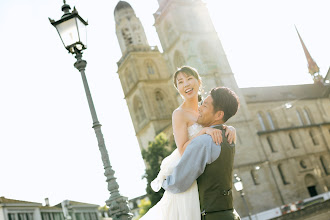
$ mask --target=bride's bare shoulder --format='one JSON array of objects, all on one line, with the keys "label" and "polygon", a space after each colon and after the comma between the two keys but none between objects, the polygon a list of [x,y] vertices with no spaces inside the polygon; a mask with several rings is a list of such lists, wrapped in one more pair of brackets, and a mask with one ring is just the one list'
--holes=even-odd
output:
[{"label": "bride's bare shoulder", "polygon": [[184,110],[180,107],[182,106],[180,106],[174,110],[172,114],[172,115],[177,114],[183,114]]},{"label": "bride's bare shoulder", "polygon": [[185,121],[185,114],[184,110],[180,107],[179,107],[173,111],[172,116],[172,120],[178,121],[176,120],[178,120],[182,122],[183,121]]}]

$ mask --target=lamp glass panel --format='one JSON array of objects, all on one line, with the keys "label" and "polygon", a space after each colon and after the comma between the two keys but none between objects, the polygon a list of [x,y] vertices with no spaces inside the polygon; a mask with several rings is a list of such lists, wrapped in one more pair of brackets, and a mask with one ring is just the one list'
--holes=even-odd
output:
[{"label": "lamp glass panel", "polygon": [[78,30],[79,32],[80,41],[86,48],[87,46],[87,26],[82,22],[81,21],[79,18],[76,18]]},{"label": "lamp glass panel", "polygon": [[243,190],[243,185],[241,181],[237,182],[236,183],[235,181],[234,186],[237,191],[239,191]]},{"label": "lamp glass panel", "polygon": [[79,42],[79,37],[75,20],[75,18],[72,18],[59,24],[56,27],[64,44],[65,48],[66,47],[73,44],[77,42]]}]

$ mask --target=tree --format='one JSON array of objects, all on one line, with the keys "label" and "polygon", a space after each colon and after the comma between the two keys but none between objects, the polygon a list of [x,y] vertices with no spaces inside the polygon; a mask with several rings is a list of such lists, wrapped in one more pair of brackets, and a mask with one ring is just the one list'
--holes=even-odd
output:
[{"label": "tree", "polygon": [[139,211],[139,215],[138,219],[140,218],[147,213],[147,212],[150,208],[151,207],[151,203],[149,199],[147,198],[144,199],[143,198],[138,206],[140,210]]},{"label": "tree", "polygon": [[143,178],[147,179],[147,187],[146,189],[147,195],[150,200],[151,204],[149,208],[146,211],[153,206],[162,198],[164,191],[162,188],[159,192],[154,192],[151,188],[150,184],[157,176],[160,170],[160,166],[163,159],[167,156],[176,148],[175,144],[169,147],[169,142],[165,134],[163,133],[159,133],[155,138],[153,142],[149,142],[148,148],[142,150],[142,156],[145,161],[147,165]]},{"label": "tree", "polygon": [[106,219],[109,215],[109,207],[106,205],[102,206],[101,208],[101,205],[98,209],[100,213],[101,213],[102,217],[106,217]]}]

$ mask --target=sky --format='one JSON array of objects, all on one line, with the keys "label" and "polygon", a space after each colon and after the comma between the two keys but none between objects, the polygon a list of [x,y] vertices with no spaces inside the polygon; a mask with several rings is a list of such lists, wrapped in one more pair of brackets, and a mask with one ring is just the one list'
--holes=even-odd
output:
[{"label": "sky", "polygon": [[[63,46],[55,29],[49,22],[48,17],[58,21],[62,15],[63,0],[0,0],[0,96],[1,100],[0,117],[0,197],[44,203],[44,198],[49,198],[51,205],[56,205],[66,199],[95,204],[103,205],[110,195],[105,180],[104,171],[80,74],[73,66],[75,59]],[[319,66],[323,76],[327,73],[330,63],[330,21],[328,17],[329,1],[325,0],[205,0],[215,27],[226,53],[239,87],[249,87],[306,84],[313,82],[308,72],[306,60],[294,26],[296,25],[311,55]],[[100,0],[93,1],[81,0],[67,0],[68,4],[76,7],[80,15],[89,22],[88,29],[88,49],[84,51],[83,57],[87,62],[86,74],[107,147],[111,163],[120,187],[119,192],[130,199],[145,194],[146,181],[141,179],[145,168],[118,76],[116,63],[122,56],[116,36],[113,12],[118,1]],[[158,9],[158,2],[154,0],[128,0],[143,24],[149,43],[161,47],[154,26],[153,13]]]}]

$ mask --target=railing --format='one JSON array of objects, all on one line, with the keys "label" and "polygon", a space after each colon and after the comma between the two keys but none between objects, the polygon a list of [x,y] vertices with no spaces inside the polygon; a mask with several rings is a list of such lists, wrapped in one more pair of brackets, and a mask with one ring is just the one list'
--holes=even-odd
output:
[{"label": "railing", "polygon": [[[302,200],[287,204],[280,207],[278,207],[268,210],[252,215],[251,214],[251,219],[254,220],[266,220],[281,216],[282,215],[300,210],[312,205],[323,202],[330,199],[330,192],[327,192],[322,194]],[[243,220],[249,220],[248,216],[241,218]]]},{"label": "railing", "polygon": [[146,51],[144,52],[151,51],[157,51],[155,52],[159,51],[157,46],[153,46],[137,45],[131,45],[129,46],[128,46],[126,50],[123,54],[123,55],[119,61],[117,62],[117,66],[119,67],[129,54],[131,52],[141,52]]}]

